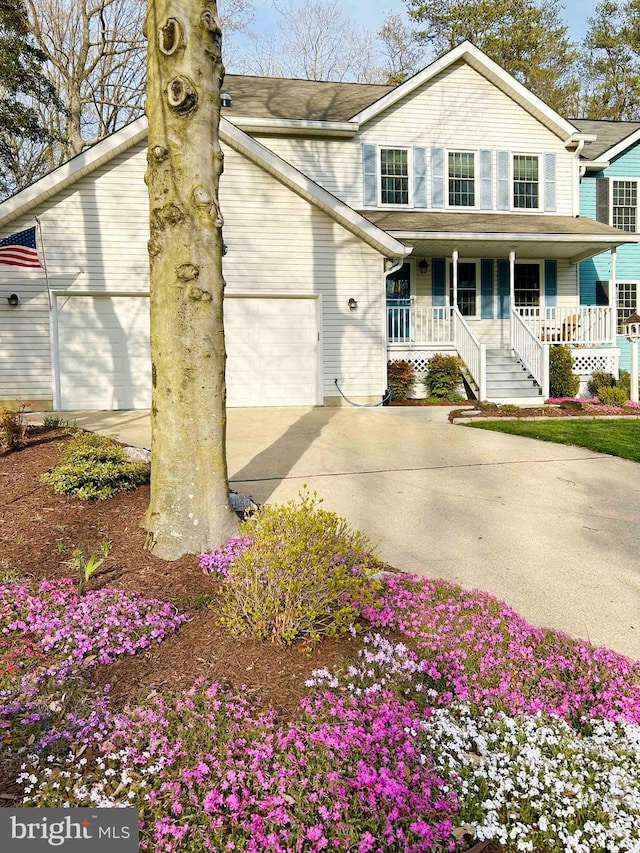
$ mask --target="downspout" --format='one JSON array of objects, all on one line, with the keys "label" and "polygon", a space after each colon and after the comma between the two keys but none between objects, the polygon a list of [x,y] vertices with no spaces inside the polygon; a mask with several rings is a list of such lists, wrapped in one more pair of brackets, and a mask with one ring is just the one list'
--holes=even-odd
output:
[{"label": "downspout", "polygon": [[574,168],[573,195],[573,215],[576,217],[580,215],[580,181],[586,171],[586,166],[581,166],[580,161],[580,154],[584,147],[585,143],[584,139],[577,140],[577,146],[575,151]]}]

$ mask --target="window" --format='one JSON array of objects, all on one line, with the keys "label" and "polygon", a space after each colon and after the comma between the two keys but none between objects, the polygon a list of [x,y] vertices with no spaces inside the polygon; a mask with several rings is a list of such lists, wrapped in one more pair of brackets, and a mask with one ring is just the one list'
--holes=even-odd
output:
[{"label": "window", "polygon": [[612,183],[612,225],[622,230],[629,232],[637,232],[637,205],[638,201],[637,182],[633,180],[614,180]]},{"label": "window", "polygon": [[449,206],[465,206],[469,207],[475,205],[475,154],[470,152],[448,152],[448,192]]},{"label": "window", "polygon": [[409,205],[409,198],[408,151],[403,149],[389,149],[381,148],[380,155],[381,204]]},{"label": "window", "polygon": [[635,311],[638,303],[638,282],[617,282],[617,328],[618,334],[624,334],[624,323],[629,316]]},{"label": "window", "polygon": [[514,155],[513,160],[513,207],[519,209],[539,209],[539,158],[535,155]]},{"label": "window", "polygon": [[[459,262],[457,270],[457,306],[462,316],[469,317],[475,317],[477,312],[477,266],[476,262]],[[449,277],[450,291],[449,302],[453,306],[453,264],[449,264]]]},{"label": "window", "polygon": [[514,299],[516,307],[532,307],[540,305],[540,264],[515,264],[514,277]]}]

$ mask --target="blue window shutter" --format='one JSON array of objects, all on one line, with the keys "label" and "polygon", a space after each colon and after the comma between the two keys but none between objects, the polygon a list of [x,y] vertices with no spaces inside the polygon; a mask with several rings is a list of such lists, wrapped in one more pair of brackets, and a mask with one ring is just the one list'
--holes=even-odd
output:
[{"label": "blue window shutter", "polygon": [[557,290],[558,286],[557,269],[557,261],[552,259],[547,259],[544,264],[545,280],[545,306],[557,306]]},{"label": "blue window shutter", "polygon": [[481,259],[481,319],[494,319],[494,284],[493,280],[494,274],[494,262],[490,259]]},{"label": "blue window shutter", "polygon": [[510,267],[509,260],[499,259],[497,263],[498,269],[498,319],[508,319],[510,315]]},{"label": "blue window shutter", "polygon": [[371,144],[362,144],[363,174],[363,205],[368,207],[377,205],[377,156],[376,146]]},{"label": "blue window shutter", "polygon": [[431,206],[434,208],[443,208],[445,205],[445,194],[444,190],[445,182],[445,149],[442,147],[432,147],[431,152]]},{"label": "blue window shutter", "polygon": [[490,150],[480,150],[479,154],[480,164],[480,207],[484,210],[489,210],[493,208],[493,152]]},{"label": "blue window shutter", "polygon": [[435,306],[445,306],[446,304],[445,258],[432,258],[432,304]]},{"label": "blue window shutter", "polygon": [[416,208],[427,208],[426,166],[426,151],[425,147],[413,146],[413,206]]},{"label": "blue window shutter", "polygon": [[545,191],[545,199],[544,208],[546,212],[555,212],[557,207],[556,194],[556,154],[552,152],[545,152],[544,157]]},{"label": "blue window shutter", "polygon": [[597,221],[607,224],[611,224],[610,217],[610,195],[612,191],[611,182],[609,178],[598,178],[596,181],[596,217]]},{"label": "blue window shutter", "polygon": [[500,210],[509,210],[511,206],[510,161],[511,157],[509,151],[497,151],[497,179],[498,191],[497,208]]}]

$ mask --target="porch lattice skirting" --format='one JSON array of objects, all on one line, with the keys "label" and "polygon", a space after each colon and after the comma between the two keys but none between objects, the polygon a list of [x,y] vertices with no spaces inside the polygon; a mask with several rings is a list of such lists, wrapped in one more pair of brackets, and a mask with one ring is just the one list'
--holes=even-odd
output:
[{"label": "porch lattice skirting", "polygon": [[590,377],[593,372],[599,371],[609,373],[613,375],[617,378],[620,353],[620,349],[611,347],[609,348],[586,349],[578,348],[572,348],[572,354],[574,358],[574,372],[582,377]]}]

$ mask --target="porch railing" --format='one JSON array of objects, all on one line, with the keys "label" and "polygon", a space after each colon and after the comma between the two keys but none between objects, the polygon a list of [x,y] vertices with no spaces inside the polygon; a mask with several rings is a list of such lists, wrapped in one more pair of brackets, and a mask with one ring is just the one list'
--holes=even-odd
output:
[{"label": "porch railing", "polygon": [[570,344],[593,345],[615,343],[616,329],[616,309],[608,306],[579,306],[516,307],[513,312],[520,317],[531,331],[539,340],[559,344]]},{"label": "porch railing", "polygon": [[455,345],[460,357],[464,362],[470,374],[478,388],[478,400],[486,400],[486,352],[485,345],[479,342],[456,306],[452,310],[453,322],[453,330]]},{"label": "porch railing", "polygon": [[542,389],[543,398],[547,399],[549,395],[549,344],[540,340],[519,314],[519,308],[511,312],[511,340],[512,348],[517,356]]},{"label": "porch railing", "polygon": [[431,343],[452,345],[453,341],[452,318],[451,307],[423,306],[416,303],[406,305],[388,305],[387,309],[388,335],[388,343],[422,344]]}]

